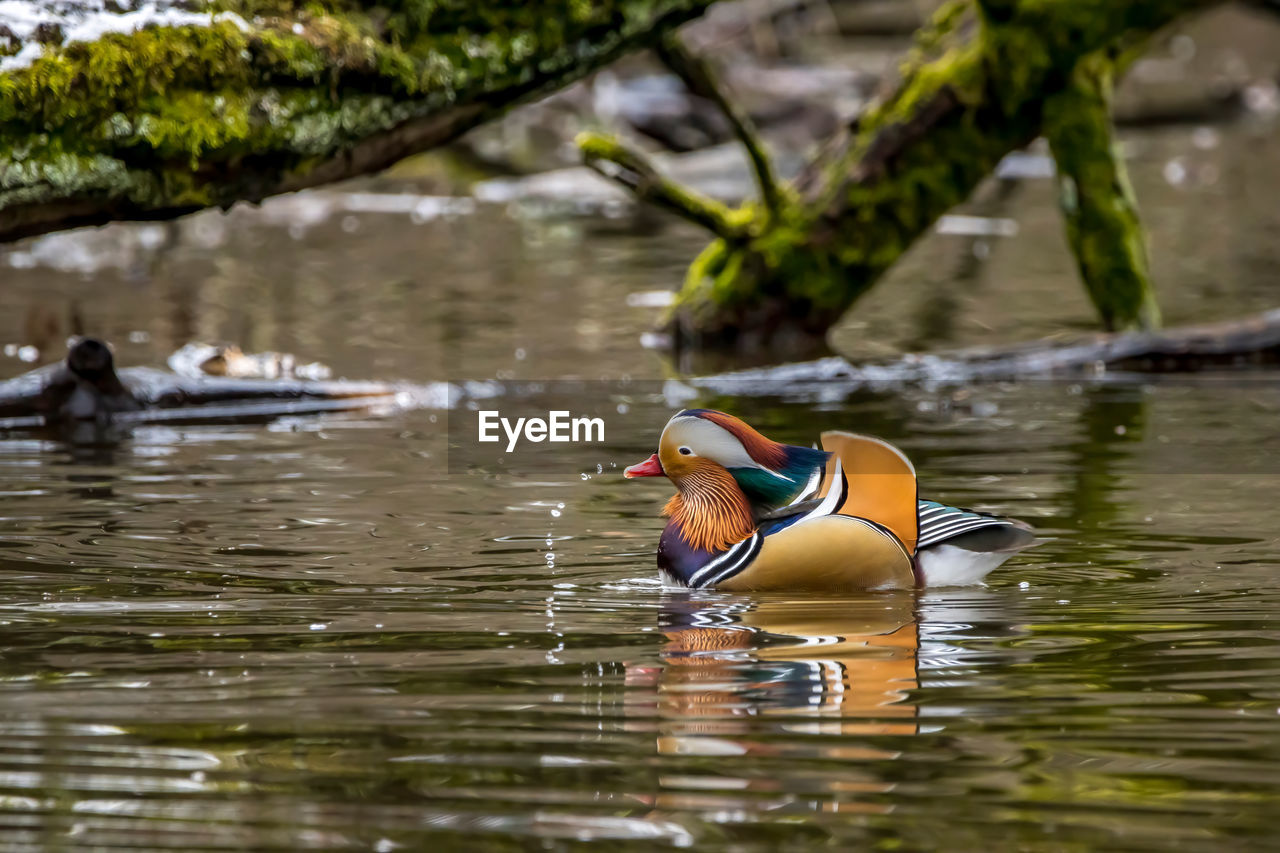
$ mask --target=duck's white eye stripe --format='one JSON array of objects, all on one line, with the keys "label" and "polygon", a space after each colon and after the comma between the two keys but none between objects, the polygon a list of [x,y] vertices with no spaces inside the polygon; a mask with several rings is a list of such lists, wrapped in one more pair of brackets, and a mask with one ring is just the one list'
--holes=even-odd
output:
[{"label": "duck's white eye stripe", "polygon": [[660,444],[669,448],[669,452],[677,454],[682,447],[691,449],[687,456],[711,460],[726,468],[752,466],[757,464],[749,455],[739,439],[719,425],[697,417],[681,417],[672,420],[664,430]]}]

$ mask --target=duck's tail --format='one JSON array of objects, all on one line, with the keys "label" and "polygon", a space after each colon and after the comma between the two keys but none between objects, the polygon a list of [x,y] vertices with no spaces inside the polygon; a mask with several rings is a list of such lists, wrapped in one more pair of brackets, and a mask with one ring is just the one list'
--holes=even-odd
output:
[{"label": "duck's tail", "polygon": [[985,576],[1016,553],[1036,543],[1036,536],[1030,526],[1020,521],[945,505],[935,501],[920,500],[916,560],[926,586],[968,585],[980,582]]}]

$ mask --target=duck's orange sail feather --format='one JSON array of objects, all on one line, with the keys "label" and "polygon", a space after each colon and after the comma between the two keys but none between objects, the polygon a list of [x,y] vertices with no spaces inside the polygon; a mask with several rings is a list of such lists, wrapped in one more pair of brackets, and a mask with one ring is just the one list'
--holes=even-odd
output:
[{"label": "duck's orange sail feather", "polygon": [[917,480],[914,467],[903,453],[888,443],[872,437],[830,430],[821,434],[821,447],[832,454],[828,462],[822,495],[830,492],[837,457],[848,488],[847,496],[836,513],[867,519],[888,529],[903,543],[910,555],[914,553],[918,536]]}]

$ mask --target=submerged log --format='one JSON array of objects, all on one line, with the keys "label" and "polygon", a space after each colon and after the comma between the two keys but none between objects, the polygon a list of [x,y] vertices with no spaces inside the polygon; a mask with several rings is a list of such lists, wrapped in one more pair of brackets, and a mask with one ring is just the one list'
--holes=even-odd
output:
[{"label": "submerged log", "polygon": [[149,368],[125,368],[117,371],[110,347],[94,338],[81,338],[72,344],[64,361],[0,383],[0,429],[60,426],[80,423],[117,425],[158,422],[202,422],[236,420],[268,420],[286,415],[399,407],[425,404],[437,389],[443,392],[446,403],[450,389],[414,388],[375,382],[243,379],[220,376],[183,376]]},{"label": "submerged log", "polygon": [[376,171],[414,153],[439,145],[516,104],[561,87],[701,13],[711,0],[607,0],[600,2],[473,3],[466,0],[403,3],[290,0],[139,0],[120,4],[89,0],[32,0],[20,15],[0,19],[0,241],[114,219],[164,219],[211,206],[224,207]]},{"label": "submerged log", "polygon": [[[1133,208],[1119,218],[1126,228],[1113,237],[1092,232],[1115,226],[1117,218],[1091,215],[1117,198],[1128,199],[1115,158],[1095,156],[1109,141],[1109,122],[1096,107],[1106,105],[1104,78],[1076,75],[1082,63],[1105,51],[1114,57],[1106,71],[1122,67],[1150,35],[1182,15],[1215,5],[1213,0],[949,0],[918,35],[897,84],[833,143],[794,184],[776,187],[768,196],[775,204],[752,203],[702,219],[726,226],[712,229],[718,238],[693,262],[668,321],[677,348],[713,348],[787,356],[825,349],[825,333],[942,214],[965,199],[1005,155],[1040,136],[1055,102],[1070,110],[1069,92],[1093,90],[1087,151],[1070,152],[1070,128],[1063,126],[1058,153],[1081,155],[1072,167],[1090,194],[1088,209],[1075,218],[1076,247],[1092,257],[1081,263],[1103,291],[1112,286],[1111,269],[1125,269],[1124,298],[1102,298],[1116,327],[1155,322],[1142,251],[1114,248],[1142,244]],[[629,157],[616,140],[592,136],[582,141],[589,160]],[[679,198],[679,188],[664,185],[663,200]],[[639,188],[641,196],[660,181],[646,180]],[[1093,164],[1106,160],[1105,173],[1093,174]],[[1099,191],[1112,178],[1116,186]]]},{"label": "submerged log", "polygon": [[1152,332],[1137,331],[1086,335],[1064,340],[1053,338],[1007,346],[978,347],[904,356],[896,360],[854,364],[838,356],[776,367],[737,371],[698,379],[694,384],[734,393],[798,393],[809,390],[828,395],[838,386],[853,388],[874,384],[963,383],[1054,377],[1088,379],[1119,375],[1136,376],[1242,370],[1263,365],[1280,364],[1280,308],[1240,320],[1188,326]]}]

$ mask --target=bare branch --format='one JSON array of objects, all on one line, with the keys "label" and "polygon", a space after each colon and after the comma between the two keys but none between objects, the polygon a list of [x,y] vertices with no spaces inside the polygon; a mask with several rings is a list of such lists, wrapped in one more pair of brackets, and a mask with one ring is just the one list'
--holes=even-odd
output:
[{"label": "bare branch", "polygon": [[750,117],[731,100],[707,62],[689,52],[677,34],[673,32],[665,35],[654,48],[664,63],[685,82],[690,91],[713,102],[727,118],[735,134],[746,150],[754,171],[764,205],[770,217],[778,215],[781,205],[779,184],[766,149]]}]

